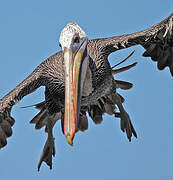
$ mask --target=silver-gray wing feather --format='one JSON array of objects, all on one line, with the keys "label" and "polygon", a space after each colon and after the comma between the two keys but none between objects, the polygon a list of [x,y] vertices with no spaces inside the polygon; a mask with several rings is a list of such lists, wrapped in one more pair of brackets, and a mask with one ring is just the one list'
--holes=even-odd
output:
[{"label": "silver-gray wing feather", "polygon": [[41,80],[40,82],[41,74],[38,67],[30,76],[29,76],[21,83],[14,89],[0,100],[0,148],[4,147],[7,143],[7,142],[6,138],[11,136],[12,134],[12,127],[15,121],[10,115],[12,106],[16,104],[19,101],[26,95],[31,93],[39,87],[41,86]]},{"label": "silver-gray wing feather", "polygon": [[[52,74],[56,77],[58,72],[59,74],[58,78],[59,77],[60,79],[62,75],[59,72],[62,67],[62,63],[58,63],[59,61],[61,62],[62,61],[62,57],[61,52],[55,54],[46,60],[41,64],[23,81],[15,88],[1,99],[0,100],[0,148],[4,147],[7,143],[7,137],[11,136],[12,134],[12,127],[15,121],[10,115],[12,107],[16,104],[25,96],[33,92],[38,88],[41,86],[44,86],[51,81]],[[59,64],[60,68],[56,65]]]},{"label": "silver-gray wing feather", "polygon": [[143,55],[143,56],[147,57],[151,57],[152,60],[157,61],[157,63],[158,69],[163,70],[167,65],[170,69],[170,71],[173,77],[173,12],[171,15],[163,20],[157,24],[145,30],[135,33],[119,36],[112,37],[108,38],[104,38],[92,40],[93,42],[97,43],[98,46],[100,46],[100,51],[107,56],[111,53],[118,50],[130,47],[136,45],[142,45],[146,50]]}]

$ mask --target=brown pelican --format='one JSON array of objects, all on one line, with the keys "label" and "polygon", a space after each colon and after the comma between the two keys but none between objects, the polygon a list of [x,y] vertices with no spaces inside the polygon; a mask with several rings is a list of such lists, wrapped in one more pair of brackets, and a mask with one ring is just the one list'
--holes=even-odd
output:
[{"label": "brown pelican", "polygon": [[[35,128],[39,129],[45,126],[45,129],[48,134],[48,138],[45,145],[39,162],[38,170],[44,160],[52,169],[52,158],[55,154],[54,141],[52,130],[55,123],[61,118],[62,130],[69,144],[73,145],[73,140],[74,136],[77,131],[85,131],[88,127],[88,120],[86,114],[87,112],[89,115],[96,124],[101,123],[103,114],[106,113],[120,118],[121,120],[120,124],[121,130],[127,134],[127,138],[131,141],[132,134],[137,138],[137,135],[128,114],[123,107],[122,103],[124,102],[123,97],[117,93],[117,88],[128,89],[132,87],[132,84],[124,81],[118,81],[114,79],[113,74],[119,72],[126,70],[137,64],[135,63],[126,67],[115,70],[112,70],[108,60],[108,56],[115,51],[139,44],[145,48],[144,57],[151,57],[152,60],[157,61],[158,69],[163,70],[167,65],[170,69],[171,74],[173,77],[173,60],[172,56],[173,50],[173,38],[172,34],[173,14],[171,15],[159,23],[145,30],[136,33],[120,36],[116,36],[108,38],[102,38],[89,40],[86,34],[77,24],[73,22],[66,25],[60,34],[59,43],[63,51],[57,53],[50,57],[42,63],[21,83],[14,89],[0,100],[0,148],[4,147],[7,143],[7,138],[12,135],[12,127],[15,121],[10,115],[12,107],[17,103],[25,96],[33,92],[41,86],[45,86],[45,101],[34,106],[41,110],[30,122],[35,124]],[[119,112],[115,111],[118,106]]]}]

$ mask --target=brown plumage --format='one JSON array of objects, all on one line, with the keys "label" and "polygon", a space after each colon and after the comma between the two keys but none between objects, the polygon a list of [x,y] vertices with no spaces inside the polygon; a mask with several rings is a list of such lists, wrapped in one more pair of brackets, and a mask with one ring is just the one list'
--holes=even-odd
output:
[{"label": "brown plumage", "polygon": [[[162,70],[167,66],[169,67],[172,77],[173,75],[173,61],[172,57],[173,49],[173,31],[172,27],[173,21],[173,13],[171,15],[159,23],[143,31],[127,35],[88,40],[87,51],[89,58],[89,69],[87,73],[89,81],[85,84],[89,85],[89,94],[86,96],[82,96],[81,101],[81,111],[79,117],[79,121],[77,125],[78,130],[85,131],[88,127],[88,120],[86,115],[86,111],[96,124],[102,123],[102,116],[105,112],[110,115],[114,115],[121,118],[121,130],[126,133],[130,142],[133,134],[136,138],[137,135],[131,122],[129,116],[122,106],[124,99],[116,92],[117,88],[125,89],[130,89],[133,85],[127,82],[115,80],[112,75],[130,68],[137,64],[133,64],[127,67],[117,70],[112,70],[108,61],[108,56],[113,52],[136,45],[140,45],[144,47],[146,51],[144,52],[143,56],[147,57],[151,57],[152,60],[158,62],[158,69]],[[39,129],[45,126],[47,132],[47,123],[52,120],[52,128],[57,120],[61,119],[63,127],[64,101],[65,92],[64,73],[64,61],[62,52],[58,52],[39,65],[30,76],[29,76],[14,89],[0,100],[0,148],[4,147],[7,143],[7,137],[12,136],[12,127],[14,123],[14,119],[10,116],[12,107],[17,103],[25,96],[33,92],[41,86],[45,86],[45,102],[36,105],[36,108],[40,109],[40,111],[30,122],[35,124],[35,128]],[[39,164],[39,168],[43,160],[52,168],[51,159],[46,158],[43,152],[43,156]],[[118,106],[120,112],[115,112]],[[54,150],[49,154],[54,155]]]}]

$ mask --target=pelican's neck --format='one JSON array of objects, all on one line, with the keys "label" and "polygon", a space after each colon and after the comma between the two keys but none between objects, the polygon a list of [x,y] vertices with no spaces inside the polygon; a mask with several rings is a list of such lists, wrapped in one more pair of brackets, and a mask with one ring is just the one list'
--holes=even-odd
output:
[{"label": "pelican's neck", "polygon": [[93,90],[92,81],[92,71],[90,70],[89,63],[89,57],[87,57],[87,58],[84,62],[82,69],[82,79],[81,77],[82,83],[82,96],[89,96],[89,94],[91,94]]}]

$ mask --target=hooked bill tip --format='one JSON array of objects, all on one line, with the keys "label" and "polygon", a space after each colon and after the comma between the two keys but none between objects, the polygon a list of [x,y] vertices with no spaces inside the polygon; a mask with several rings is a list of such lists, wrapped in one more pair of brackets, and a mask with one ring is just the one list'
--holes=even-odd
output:
[{"label": "hooked bill tip", "polygon": [[67,137],[66,138],[68,143],[72,146],[73,146],[73,140],[71,136],[72,135],[67,135]]}]

